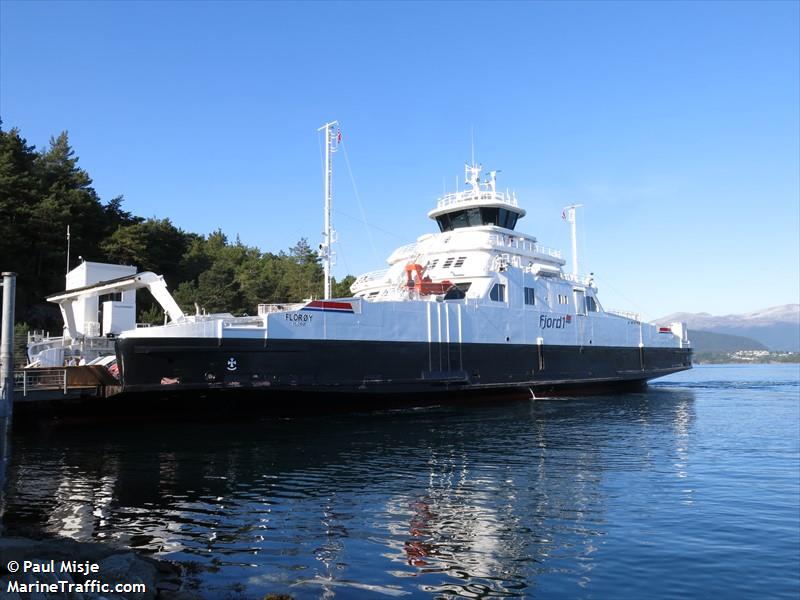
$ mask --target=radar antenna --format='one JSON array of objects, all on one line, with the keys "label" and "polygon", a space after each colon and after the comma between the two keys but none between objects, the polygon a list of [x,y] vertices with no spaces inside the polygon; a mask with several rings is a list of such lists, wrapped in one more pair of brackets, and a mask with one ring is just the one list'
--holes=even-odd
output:
[{"label": "radar antenna", "polygon": [[482,169],[482,165],[476,165],[473,163],[472,165],[468,164],[465,164],[465,183],[472,187],[472,192],[477,196],[480,192],[480,173]]}]

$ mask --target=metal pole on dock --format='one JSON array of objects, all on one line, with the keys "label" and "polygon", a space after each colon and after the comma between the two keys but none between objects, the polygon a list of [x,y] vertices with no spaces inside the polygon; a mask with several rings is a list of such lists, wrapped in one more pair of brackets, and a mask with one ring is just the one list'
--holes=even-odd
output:
[{"label": "metal pole on dock", "polygon": [[2,281],[3,292],[2,317],[0,332],[0,419],[10,419],[13,411],[14,383],[13,377],[14,369],[13,345],[14,339],[15,292],[16,273],[10,272],[2,272],[3,283]]}]

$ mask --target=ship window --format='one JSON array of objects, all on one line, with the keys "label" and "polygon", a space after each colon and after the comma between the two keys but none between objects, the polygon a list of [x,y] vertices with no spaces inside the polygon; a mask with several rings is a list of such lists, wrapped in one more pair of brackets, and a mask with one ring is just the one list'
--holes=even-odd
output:
[{"label": "ship window", "polygon": [[460,256],[462,257],[458,257],[453,266],[456,268],[461,267],[464,263],[466,259],[466,257]]},{"label": "ship window", "polygon": [[564,304],[564,305],[568,304],[568,296],[564,294],[558,294],[558,303],[560,304]]},{"label": "ship window", "polygon": [[438,260],[438,258],[429,262],[426,266],[426,270],[429,269],[433,269],[437,266],[439,258]]},{"label": "ship window", "polygon": [[470,288],[472,282],[459,282],[461,283],[456,283],[455,286],[462,290],[462,291],[466,293]]},{"label": "ship window", "polygon": [[498,208],[481,208],[481,213],[482,221],[484,225],[499,225]]},{"label": "ship window", "polygon": [[469,226],[469,224],[466,211],[460,211],[451,213],[450,218],[453,229],[461,228]]},{"label": "ship window", "polygon": [[524,300],[525,304],[530,305],[535,305],[535,292],[534,288],[528,287],[524,287]]},{"label": "ship window", "polygon": [[490,292],[490,299],[494,301],[505,302],[505,284],[495,283]]},{"label": "ship window", "polygon": [[501,227],[512,230],[515,228],[516,222],[518,217],[517,213],[504,209],[499,209],[499,216],[498,225]]},{"label": "ship window", "polygon": [[586,306],[588,311],[591,312],[597,312],[598,310],[597,304],[595,299],[591,296],[587,296],[586,299]]},{"label": "ship window", "polygon": [[113,292],[106,294],[101,295],[98,297],[98,301],[101,306],[103,302],[109,301],[122,302],[122,292]]},{"label": "ship window", "polygon": [[453,300],[462,299],[466,297],[465,291],[455,285],[450,287],[444,296],[444,300]]},{"label": "ship window", "polygon": [[587,311],[585,292],[584,290],[573,290],[574,301],[575,305],[575,310],[576,314],[586,315]]},{"label": "ship window", "polygon": [[519,215],[515,212],[500,208],[484,207],[477,207],[463,210],[450,212],[436,217],[437,222],[441,232],[450,231],[458,228],[479,226],[484,225],[494,225],[508,229],[514,230]]},{"label": "ship window", "polygon": [[449,268],[452,264],[454,260],[454,258],[452,257],[448,257],[450,258],[447,258],[442,266],[444,267],[442,268]]},{"label": "ship window", "polygon": [[483,224],[480,208],[471,208],[466,211],[468,220],[469,226],[479,226]]}]

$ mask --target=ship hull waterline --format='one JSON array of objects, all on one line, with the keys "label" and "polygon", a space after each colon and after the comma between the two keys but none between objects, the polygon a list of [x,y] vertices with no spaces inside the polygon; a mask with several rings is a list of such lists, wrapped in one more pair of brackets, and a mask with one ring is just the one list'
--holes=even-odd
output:
[{"label": "ship hull waterline", "polygon": [[197,390],[305,396],[390,396],[437,395],[459,393],[498,395],[505,392],[547,395],[600,393],[638,388],[649,380],[691,368],[691,348],[574,346],[550,345],[428,343],[336,340],[271,340],[199,338],[124,338],[117,341],[117,354],[123,393],[160,392],[167,394]]}]

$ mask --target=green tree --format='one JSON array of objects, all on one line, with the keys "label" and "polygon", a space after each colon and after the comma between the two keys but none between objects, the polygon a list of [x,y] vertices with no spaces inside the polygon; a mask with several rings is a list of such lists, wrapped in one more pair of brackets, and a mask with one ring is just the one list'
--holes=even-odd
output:
[{"label": "green tree", "polygon": [[[91,186],[92,181],[87,172],[77,166],[78,158],[74,155],[66,131],[50,140],[50,147],[38,156],[35,166],[40,186],[40,198],[33,210],[31,223],[37,234],[35,274],[40,277],[64,270],[53,268],[57,265],[65,265],[66,246],[65,233],[69,224],[73,256],[82,255],[88,259],[98,259],[96,252],[103,235],[104,209],[95,191]],[[52,281],[53,289],[63,288],[63,279],[59,276],[59,285]]]},{"label": "green tree", "polygon": [[17,300],[17,315],[27,316],[28,306],[37,299],[37,295],[41,290],[40,282],[33,274],[31,245],[35,243],[37,238],[32,230],[31,223],[32,212],[38,200],[38,183],[34,171],[37,155],[33,146],[28,145],[17,128],[6,131],[0,130],[0,262],[0,269],[18,272]]},{"label": "green tree", "polygon": [[341,298],[352,297],[352,293],[349,287],[355,282],[356,278],[351,275],[347,275],[339,282],[334,279],[332,287],[332,291],[333,297]]},{"label": "green tree", "polygon": [[184,279],[182,268],[182,258],[191,245],[192,237],[173,225],[169,219],[150,218],[140,222],[120,227],[100,244],[106,260],[123,264],[135,265],[140,271],[151,271],[164,275],[169,285],[175,286]]}]

